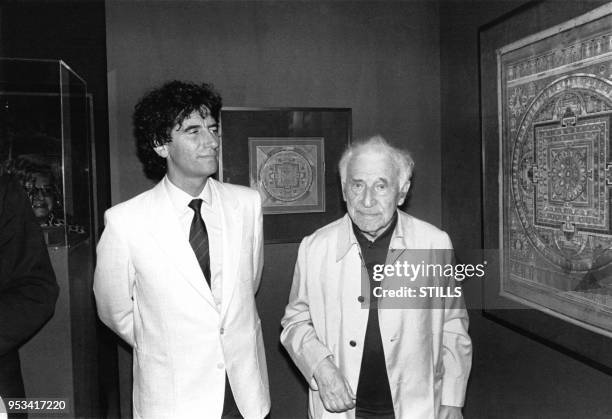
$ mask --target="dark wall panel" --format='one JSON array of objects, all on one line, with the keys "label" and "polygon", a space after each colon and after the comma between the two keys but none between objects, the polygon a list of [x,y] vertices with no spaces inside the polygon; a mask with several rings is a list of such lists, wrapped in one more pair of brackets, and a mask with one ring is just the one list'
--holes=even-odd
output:
[{"label": "dark wall panel", "polygon": [[[92,94],[95,132],[95,160],[92,165],[98,180],[97,188],[98,224],[102,224],[101,215],[110,203],[110,187],[109,178],[107,89],[106,72],[106,35],[105,6],[103,0],[71,1],[53,1],[26,0],[0,2],[0,57],[63,60],[87,82],[88,93]],[[75,373],[75,380],[81,380],[81,386],[77,389],[77,398],[89,408],[86,415],[93,415],[94,411],[107,412],[112,416],[118,411],[117,382],[115,340],[113,334],[96,321],[91,290],[83,289],[79,297],[88,316],[84,318],[73,319],[84,331],[87,338],[96,339],[99,345],[98,353],[92,348],[81,347],[81,354],[74,352],[73,362],[80,372]],[[42,362],[52,362],[46,353],[42,352],[37,355]],[[89,373],[99,368],[101,375]],[[99,390],[100,398],[94,395]]]},{"label": "dark wall panel", "polygon": [[99,216],[110,203],[110,190],[108,166],[108,119],[107,102],[105,9],[103,0],[71,1],[6,1],[0,8],[0,35],[1,53],[3,57],[41,59],[61,59],[86,81],[88,92],[93,95],[94,118],[96,147],[95,152],[97,158],[96,165],[97,176],[99,180],[97,187],[98,209]]}]

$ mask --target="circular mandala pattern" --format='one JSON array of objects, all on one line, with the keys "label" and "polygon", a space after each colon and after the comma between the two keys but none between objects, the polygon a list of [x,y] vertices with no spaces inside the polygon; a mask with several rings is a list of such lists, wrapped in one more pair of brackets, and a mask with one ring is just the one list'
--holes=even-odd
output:
[{"label": "circular mandala pattern", "polygon": [[570,150],[564,150],[554,154],[551,164],[551,179],[552,199],[570,202],[576,200],[583,192],[586,186],[587,176],[585,157],[574,151]]},{"label": "circular mandala pattern", "polygon": [[311,166],[308,159],[295,150],[289,150],[283,149],[270,155],[260,169],[260,178],[267,193],[273,198],[279,201],[286,202],[292,202],[298,200],[308,192],[313,181],[313,175]]},{"label": "circular mandala pattern", "polygon": [[[543,89],[526,106],[521,120],[517,123],[512,146],[510,185],[512,196],[511,204],[525,236],[535,249],[549,261],[562,269],[577,272],[599,268],[612,264],[612,257],[609,251],[597,251],[593,243],[597,240],[604,242],[599,245],[602,249],[611,249],[612,239],[605,236],[592,236],[575,225],[573,220],[585,215],[573,205],[586,199],[589,181],[586,151],[580,147],[549,147],[548,164],[530,160],[536,143],[534,139],[534,124],[558,122],[560,126],[568,108],[579,120],[586,109],[583,102],[587,99],[601,109],[612,109],[609,82],[588,75],[575,75],[560,78]],[[551,204],[562,208],[556,226],[549,222],[545,225],[536,224],[536,212],[534,205],[544,207]],[[534,195],[534,185],[541,185],[544,181],[548,186],[548,197]],[[513,119],[520,103],[517,93],[509,104],[515,108],[509,110],[508,120]],[[515,239],[507,244],[515,252],[522,252]],[[537,172],[530,168],[531,163]],[[508,94],[516,93],[516,89]]]}]

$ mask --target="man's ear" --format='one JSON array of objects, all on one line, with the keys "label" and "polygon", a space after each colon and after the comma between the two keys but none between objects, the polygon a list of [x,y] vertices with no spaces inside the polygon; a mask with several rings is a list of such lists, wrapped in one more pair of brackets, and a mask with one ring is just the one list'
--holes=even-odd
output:
[{"label": "man's ear", "polygon": [[161,157],[163,158],[167,158],[168,156],[168,152],[166,144],[162,144],[164,145],[157,146],[153,148],[156,153]]},{"label": "man's ear", "polygon": [[411,181],[407,181],[401,188],[399,194],[397,206],[401,206],[404,202],[407,194],[411,185]]},{"label": "man's ear", "polygon": [[341,183],[341,185],[342,195],[345,202],[347,201],[346,195],[345,192],[345,183]]}]

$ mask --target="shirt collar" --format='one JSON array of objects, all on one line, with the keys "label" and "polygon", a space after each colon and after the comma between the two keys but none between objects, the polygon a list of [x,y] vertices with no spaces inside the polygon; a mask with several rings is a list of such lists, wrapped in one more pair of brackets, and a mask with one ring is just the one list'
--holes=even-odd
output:
[{"label": "shirt collar", "polygon": [[354,235],[357,241],[361,246],[373,244],[374,245],[378,245],[387,240],[389,244],[393,232],[397,223],[398,215],[396,210],[393,216],[391,221],[389,225],[374,241],[370,240],[364,233],[360,231],[357,225],[351,220]]},{"label": "shirt collar", "polygon": [[[343,217],[337,239],[336,261],[340,261],[348,252],[353,245],[360,246],[353,231],[353,224],[348,213]],[[407,248],[404,238],[404,232],[405,230],[403,218],[398,209],[396,212],[397,222],[393,230],[393,234],[390,242],[389,249],[398,249]]]},{"label": "shirt collar", "polygon": [[209,180],[205,185],[199,196],[194,197],[184,191],[172,183],[166,175],[163,180],[163,183],[172,204],[179,215],[186,213],[184,212],[192,211],[188,206],[193,199],[202,199],[204,203],[210,206],[212,203],[212,194]]}]

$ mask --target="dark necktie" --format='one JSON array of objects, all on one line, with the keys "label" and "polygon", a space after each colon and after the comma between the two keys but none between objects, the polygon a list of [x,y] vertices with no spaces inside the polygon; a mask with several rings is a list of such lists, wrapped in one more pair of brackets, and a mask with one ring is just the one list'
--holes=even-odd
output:
[{"label": "dark necktie", "polygon": [[206,226],[201,216],[201,211],[202,199],[193,199],[188,205],[194,212],[194,214],[190,228],[189,239],[190,244],[193,249],[195,254],[209,287],[211,278],[210,267],[209,242]]}]

